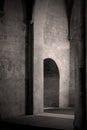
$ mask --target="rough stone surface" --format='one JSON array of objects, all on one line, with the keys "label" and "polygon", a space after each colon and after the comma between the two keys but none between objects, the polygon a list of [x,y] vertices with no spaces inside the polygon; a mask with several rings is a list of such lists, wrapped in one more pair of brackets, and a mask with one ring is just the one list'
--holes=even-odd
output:
[{"label": "rough stone surface", "polygon": [[74,88],[75,92],[75,118],[74,125],[75,129],[80,129],[78,130],[85,129],[85,121],[84,123],[85,117],[85,60],[84,62],[85,58],[84,48],[85,46],[84,42],[83,38],[84,40],[84,34],[83,36],[84,31],[82,30],[84,30],[83,21],[84,17],[82,16],[85,14],[82,14],[83,12],[82,8],[83,4],[83,2],[79,0],[77,0],[77,2],[76,0],[74,4],[73,11],[71,21],[71,58],[72,58],[74,59],[70,60],[74,62],[73,65],[71,61],[71,72],[73,68],[73,73],[71,73],[71,78],[72,82],[71,83],[71,87],[76,87]]},{"label": "rough stone surface", "polygon": [[1,118],[5,118],[18,115],[23,115],[25,112],[25,28],[23,24],[23,18],[22,5],[21,0],[16,1],[6,0],[5,3],[5,8],[4,6],[5,15],[1,18],[0,16],[0,116]]}]

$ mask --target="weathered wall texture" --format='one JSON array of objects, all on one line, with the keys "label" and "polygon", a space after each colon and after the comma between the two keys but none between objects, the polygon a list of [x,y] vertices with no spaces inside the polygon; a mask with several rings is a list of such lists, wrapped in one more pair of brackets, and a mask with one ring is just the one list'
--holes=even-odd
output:
[{"label": "weathered wall texture", "polygon": [[[34,86],[33,93],[34,97],[33,100],[34,110],[34,114],[38,113],[43,112],[44,104],[44,96],[43,98],[44,90],[44,76],[43,78],[44,72],[43,63],[44,59],[49,58],[53,59],[56,63],[58,67],[60,76],[59,99],[59,106],[62,107],[67,107],[69,104],[69,84],[70,62],[69,64],[70,59],[70,47],[68,39],[68,22],[65,9],[64,0],[36,0],[36,2],[33,15],[34,29]],[[22,1],[20,0],[14,0],[16,1],[9,0],[5,0],[5,5],[4,9],[5,15],[2,17],[0,17],[0,116],[1,118],[14,116],[24,114],[25,112],[25,33],[26,29],[24,24],[23,21],[23,16]],[[72,85],[70,86],[74,86],[74,72],[72,75],[71,73],[71,78],[73,77]],[[71,64],[71,68],[75,69],[73,64],[72,66]],[[75,47],[71,47],[72,50]],[[75,53],[71,54],[75,56],[74,54]]]},{"label": "weathered wall texture", "polygon": [[23,18],[22,5],[21,0],[14,0],[16,1],[9,0],[5,0],[5,5],[4,9],[5,15],[1,18],[0,16],[0,116],[1,118],[5,118],[18,115],[21,115],[25,113],[24,106],[25,108],[25,28],[23,24]]},{"label": "weathered wall texture", "polygon": [[37,0],[35,9],[34,14],[34,101],[35,113],[42,112],[43,106],[43,92],[44,88],[43,84],[44,80],[43,73],[43,61],[45,58],[49,58],[53,59],[56,63],[59,69],[60,77],[60,85],[59,92],[60,90],[59,101],[60,107],[67,107],[69,102],[68,99],[69,101],[69,70],[70,72],[69,65],[69,51],[70,47],[68,39],[68,22],[65,9],[64,0],[41,0],[43,1]]},{"label": "weathered wall texture", "polygon": [[69,102],[68,103],[69,97],[69,79],[69,48],[68,33],[68,21],[66,12],[65,7],[64,0],[52,0],[48,2],[48,9],[46,15],[46,19],[44,27],[44,43],[43,50],[44,48],[43,57],[44,59],[50,57],[48,58],[52,58],[56,63],[59,69],[60,76],[59,96],[59,107],[67,107]]},{"label": "weathered wall texture", "polygon": [[34,114],[37,114],[41,112],[42,114],[43,110],[43,106],[44,108],[43,103],[43,46],[44,42],[43,37],[43,31],[45,16],[46,12],[45,12],[47,8],[47,4],[48,0],[47,1],[43,0],[39,1],[41,0],[37,0],[36,3],[36,5],[34,11],[34,20],[33,18],[34,22]]},{"label": "weathered wall texture", "polygon": [[77,78],[79,75],[78,76],[77,71],[78,65],[81,60],[81,47],[80,49],[81,45],[81,24],[82,26],[81,19],[81,14],[80,9],[81,7],[80,2],[74,2],[74,5],[72,11],[71,21],[70,28],[71,31],[70,36],[71,34],[70,38],[71,36],[70,43],[70,106],[73,106],[75,101],[74,102],[75,94],[75,89],[78,84],[77,82]]},{"label": "weathered wall texture", "polygon": [[[70,48],[71,52],[71,81],[72,79],[71,85],[72,89],[70,90],[74,89],[75,90],[75,108],[74,106],[75,110],[75,122],[74,120],[75,129],[80,129],[78,130],[85,129],[85,121],[83,120],[87,119],[85,117],[85,45],[84,38],[85,40],[84,28],[85,30],[84,25],[84,21],[85,19],[83,11],[84,7],[83,6],[83,1],[79,0],[76,0],[74,4],[73,10],[71,21],[71,50]],[[73,92],[74,94],[74,91],[72,91]]]}]

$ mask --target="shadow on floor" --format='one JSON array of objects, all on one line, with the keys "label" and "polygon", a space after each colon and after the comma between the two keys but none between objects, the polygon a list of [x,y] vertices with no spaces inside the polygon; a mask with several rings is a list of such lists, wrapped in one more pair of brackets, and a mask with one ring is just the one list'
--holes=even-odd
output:
[{"label": "shadow on floor", "polygon": [[[45,109],[45,113],[44,113],[37,115],[30,115],[15,117],[15,118],[2,121],[0,121],[0,130],[12,130],[21,129],[21,128],[25,130],[25,129],[29,129],[28,130],[33,128],[34,129],[38,128],[39,129],[44,130],[42,129],[59,130],[73,130],[73,124],[74,118],[70,118],[70,116],[72,117],[74,113],[75,112],[71,109]],[[59,113],[62,116],[58,116]]]},{"label": "shadow on floor", "polygon": [[[33,126],[20,124],[12,123],[4,122],[0,122],[0,130],[14,130],[21,129],[25,130],[26,129],[27,130],[32,129],[36,129],[41,130],[39,129],[44,130],[46,129],[47,130],[56,130],[52,128],[48,128],[44,127],[46,128]],[[59,130],[64,130],[62,129],[56,129]]]}]

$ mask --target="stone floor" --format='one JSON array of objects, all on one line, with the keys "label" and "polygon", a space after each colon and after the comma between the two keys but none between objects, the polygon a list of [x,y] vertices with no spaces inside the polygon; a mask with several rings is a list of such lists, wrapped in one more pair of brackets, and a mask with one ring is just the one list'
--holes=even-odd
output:
[{"label": "stone floor", "polygon": [[[37,129],[35,128],[42,129],[47,129],[45,128],[50,129],[65,130],[73,130],[73,124],[74,116],[73,114],[69,114],[68,111],[66,114],[65,110],[63,113],[58,113],[58,110],[56,114],[56,110],[52,111],[54,112],[52,113],[47,112],[47,110],[45,110],[46,112],[45,112],[41,114],[35,115],[25,116],[21,116],[11,119],[8,120],[1,124],[2,129],[6,129],[7,130],[12,129],[10,130],[15,129],[16,129],[20,127],[26,129],[26,128],[30,129],[34,128]],[[1,130],[1,127],[0,129]]]},{"label": "stone floor", "polygon": [[73,108],[66,108],[68,109],[64,108],[57,108],[47,107],[49,108],[45,108],[44,111],[46,113],[50,113],[61,114],[74,115],[74,111]]}]

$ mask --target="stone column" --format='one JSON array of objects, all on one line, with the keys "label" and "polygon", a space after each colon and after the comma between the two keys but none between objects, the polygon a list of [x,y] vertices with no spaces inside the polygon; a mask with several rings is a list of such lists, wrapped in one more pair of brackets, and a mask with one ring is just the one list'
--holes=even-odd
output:
[{"label": "stone column", "polygon": [[75,112],[74,129],[76,130],[80,130],[84,129],[85,130],[85,120],[84,122],[85,118],[85,40],[83,39],[85,39],[84,35],[85,37],[84,24],[84,11],[83,13],[84,7],[83,9],[84,4],[83,1],[79,0],[76,0],[74,4],[72,15],[71,24],[71,42],[72,46],[71,50],[73,47],[74,53],[73,51],[74,55],[74,58],[76,59],[73,59],[75,63]]}]

